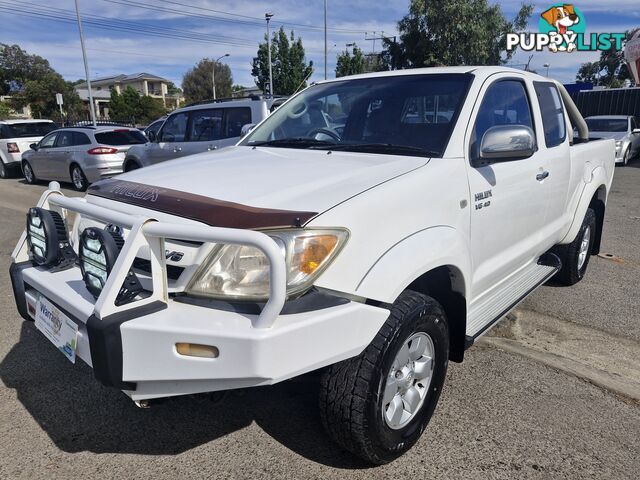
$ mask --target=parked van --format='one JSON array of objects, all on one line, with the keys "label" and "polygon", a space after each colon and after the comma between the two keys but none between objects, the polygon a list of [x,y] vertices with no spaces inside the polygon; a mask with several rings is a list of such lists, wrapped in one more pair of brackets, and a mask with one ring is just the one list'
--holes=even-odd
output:
[{"label": "parked van", "polygon": [[49,120],[28,120],[23,119],[19,120],[0,120],[0,178],[8,178],[15,172],[20,171],[21,157],[22,153],[29,150],[31,144],[39,142],[45,135],[57,128],[56,124]]}]

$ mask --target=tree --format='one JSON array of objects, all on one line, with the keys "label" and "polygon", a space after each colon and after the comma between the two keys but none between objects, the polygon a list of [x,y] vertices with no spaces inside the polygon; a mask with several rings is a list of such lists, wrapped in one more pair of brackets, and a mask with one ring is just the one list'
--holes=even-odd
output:
[{"label": "tree", "polygon": [[3,101],[0,101],[0,120],[3,120],[9,118],[13,112],[13,111],[8,103]]},{"label": "tree", "polygon": [[148,123],[166,114],[167,110],[160,99],[156,99],[149,96],[141,96],[132,86],[128,86],[123,90],[122,94],[118,94],[115,89],[112,89],[109,106],[109,114],[112,119],[125,121],[134,121],[140,123]]},{"label": "tree", "polygon": [[337,56],[337,63],[335,71],[337,77],[357,74],[365,72],[365,58],[361,49],[356,46],[354,46],[351,53],[346,49]]},{"label": "tree", "polygon": [[39,56],[29,54],[17,45],[0,44],[0,94],[11,95],[10,107],[17,110],[29,104],[33,117],[51,117],[59,111],[55,97],[56,93],[62,93],[64,100],[64,109],[68,112],[75,115],[83,110],[82,103],[71,83],[67,82],[52,68],[47,60]]},{"label": "tree", "polygon": [[579,82],[593,83],[591,84],[595,85],[599,85],[599,76],[601,69],[600,63],[598,61],[594,62],[588,62],[581,64],[575,79]]},{"label": "tree", "polygon": [[[293,30],[288,37],[282,27],[278,31],[273,33],[271,48],[273,83],[272,94],[289,95],[306,86],[306,82],[313,70],[313,62],[305,63],[305,51],[300,36],[296,41]],[[257,55],[252,62],[252,74],[258,87],[264,91],[269,80],[269,68],[267,38],[265,34],[264,42],[259,44]]]},{"label": "tree", "polygon": [[176,86],[173,82],[169,82],[167,85],[167,94],[170,95],[180,95],[183,93],[181,89]]},{"label": "tree", "polygon": [[[213,98],[212,79],[214,63],[211,59],[204,58],[193,68],[184,74],[182,82],[182,87],[186,101],[190,103],[211,99]],[[231,70],[228,65],[219,62],[215,62],[215,71],[216,97],[220,98],[231,97],[232,87],[233,82]]]},{"label": "tree", "polygon": [[[588,62],[581,65],[576,76],[577,81],[594,83],[594,85],[605,86],[611,88],[618,88],[623,86],[626,80],[630,80],[633,84],[633,79],[630,73],[622,51],[616,50],[613,44],[610,49],[601,52],[599,61],[593,62]],[[625,34],[625,41],[630,39],[633,32],[626,31]]]},{"label": "tree", "polygon": [[506,52],[506,33],[511,32],[520,32],[525,29],[533,9],[530,4],[523,4],[513,20],[509,21],[503,14],[499,4],[490,5],[487,0],[411,0],[409,12],[398,24],[400,35],[399,42],[388,38],[382,41],[385,46],[384,59],[388,69],[415,68],[439,65],[498,65],[506,63],[512,56],[514,51]]},{"label": "tree", "polygon": [[29,54],[17,45],[9,45],[0,43],[0,95],[7,95],[22,90],[28,81],[36,80],[44,75],[54,72],[47,60],[39,56]]}]

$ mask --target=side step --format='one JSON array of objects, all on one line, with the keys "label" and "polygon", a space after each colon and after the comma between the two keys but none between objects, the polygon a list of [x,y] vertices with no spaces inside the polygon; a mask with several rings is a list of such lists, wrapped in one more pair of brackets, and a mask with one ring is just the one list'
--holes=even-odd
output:
[{"label": "side step", "polygon": [[538,261],[525,268],[501,288],[499,293],[481,300],[478,304],[472,306],[469,313],[467,325],[468,334],[465,339],[465,348],[469,348],[477,338],[484,333],[514,308],[536,289],[552,277],[562,266],[559,257],[551,252],[547,252],[540,257]]}]

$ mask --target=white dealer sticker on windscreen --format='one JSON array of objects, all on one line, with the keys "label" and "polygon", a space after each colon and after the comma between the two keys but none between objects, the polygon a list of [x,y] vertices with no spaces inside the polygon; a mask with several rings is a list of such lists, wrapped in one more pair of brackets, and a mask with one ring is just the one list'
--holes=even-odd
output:
[{"label": "white dealer sticker on windscreen", "polygon": [[37,303],[36,309],[35,326],[73,363],[75,363],[78,328],[76,324],[44,297],[40,296]]}]

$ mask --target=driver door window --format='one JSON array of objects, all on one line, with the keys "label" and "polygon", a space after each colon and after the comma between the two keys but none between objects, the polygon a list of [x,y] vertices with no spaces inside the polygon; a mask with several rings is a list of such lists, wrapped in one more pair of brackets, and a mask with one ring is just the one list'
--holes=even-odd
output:
[{"label": "driver door window", "polygon": [[181,142],[185,141],[186,137],[188,113],[180,113],[170,116],[165,122],[159,135],[159,142]]}]

